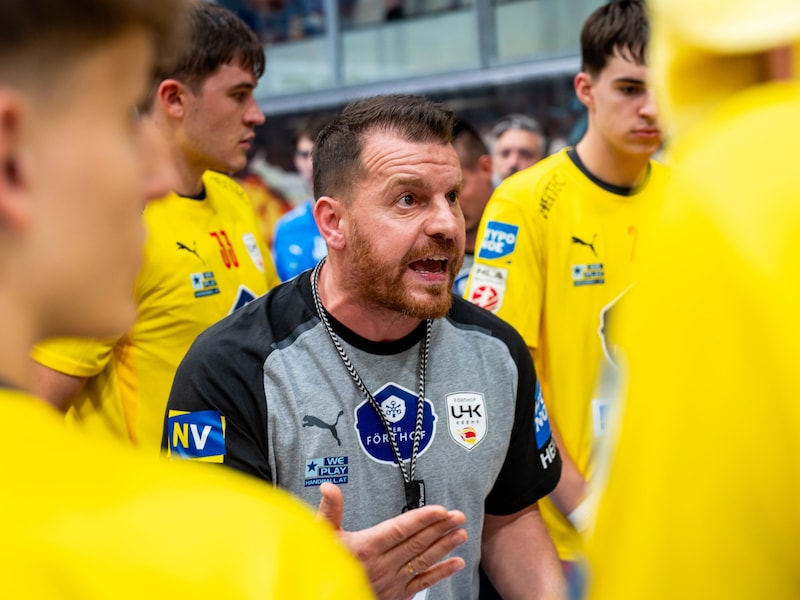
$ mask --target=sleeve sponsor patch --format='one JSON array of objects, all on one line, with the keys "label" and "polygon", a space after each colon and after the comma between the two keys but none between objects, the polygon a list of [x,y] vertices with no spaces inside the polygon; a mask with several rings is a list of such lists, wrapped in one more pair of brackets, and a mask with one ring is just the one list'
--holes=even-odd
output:
[{"label": "sleeve sponsor patch", "polygon": [[488,221],[478,254],[478,258],[493,260],[511,255],[515,249],[519,227],[515,225],[498,221]]},{"label": "sleeve sponsor patch", "polygon": [[223,462],[225,454],[225,418],[217,411],[204,411],[190,412],[170,410],[167,417],[168,455],[172,458],[179,458],[219,463]]},{"label": "sleeve sponsor patch", "polygon": [[471,283],[467,298],[471,302],[485,309],[495,313],[501,308],[506,288],[508,273],[507,269],[502,269],[479,264],[473,264]]}]

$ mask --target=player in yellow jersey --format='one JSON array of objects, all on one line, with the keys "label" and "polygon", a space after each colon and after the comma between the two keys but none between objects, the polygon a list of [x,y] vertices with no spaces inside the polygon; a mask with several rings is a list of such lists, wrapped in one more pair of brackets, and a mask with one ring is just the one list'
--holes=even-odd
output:
[{"label": "player in yellow jersey", "polygon": [[591,562],[591,599],[792,599],[800,597],[800,479],[800,386],[797,369],[800,316],[797,307],[800,248],[800,182],[795,149],[800,130],[800,5],[793,0],[751,0],[725,1],[651,0],[653,20],[652,69],[660,109],[674,134],[668,149],[673,172],[656,228],[642,253],[642,275],[627,304],[619,336],[629,365],[630,379],[605,489],[599,503],[594,534],[588,543]]},{"label": "player in yellow jersey", "polygon": [[373,597],[358,563],[336,543],[334,534],[287,495],[231,474],[145,459],[130,449],[67,431],[57,411],[29,394],[32,378],[29,347],[43,337],[57,335],[108,336],[125,329],[135,317],[137,308],[130,290],[140,264],[144,230],[141,218],[146,190],[165,189],[160,175],[143,186],[140,175],[147,161],[156,166],[154,149],[138,130],[134,108],[146,90],[155,42],[181,39],[174,25],[182,21],[182,0],[5,0],[0,8],[0,380],[0,469],[3,481],[0,499],[0,598],[292,598],[365,599]]},{"label": "player in yellow jersey", "polygon": [[174,67],[159,74],[145,119],[167,150],[174,180],[172,193],[148,205],[144,213],[148,232],[144,263],[134,287],[139,311],[137,320],[124,336],[104,341],[60,338],[38,346],[32,354],[38,363],[37,392],[57,406],[69,410],[66,419],[90,432],[125,439],[155,455],[159,451],[165,407],[175,370],[195,337],[209,326],[279,283],[272,261],[256,223],[253,208],[240,186],[221,172],[235,172],[244,167],[255,128],[265,120],[252,94],[264,67],[263,49],[255,36],[237,16],[222,7],[203,3],[191,16],[189,45]]},{"label": "player in yellow jersey", "polygon": [[605,314],[632,283],[638,243],[645,232],[646,217],[666,179],[665,168],[650,159],[662,142],[651,91],[646,81],[645,49],[649,33],[644,7],[639,0],[619,0],[601,6],[585,21],[581,35],[583,69],[575,78],[575,92],[588,111],[588,131],[574,148],[568,148],[505,180],[493,193],[482,218],[478,246],[465,297],[504,318],[520,332],[531,350],[564,463],[560,484],[542,503],[542,515],[555,542],[575,597],[581,586],[582,541],[576,528],[609,407],[604,387],[597,383],[605,360],[602,331]]}]

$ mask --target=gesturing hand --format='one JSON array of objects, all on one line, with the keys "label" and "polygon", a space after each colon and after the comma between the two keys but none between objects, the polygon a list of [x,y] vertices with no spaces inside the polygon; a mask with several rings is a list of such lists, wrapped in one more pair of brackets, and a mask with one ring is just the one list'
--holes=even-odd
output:
[{"label": "gesturing hand", "polygon": [[412,510],[363,530],[348,532],[342,530],[343,496],[338,487],[329,483],[323,483],[320,487],[322,496],[317,515],[329,521],[338,532],[344,544],[363,565],[374,590],[379,600],[397,600],[409,598],[465,568],[465,561],[459,557],[443,558],[467,540],[467,532],[461,527],[465,521],[465,515],[459,511],[448,511],[443,506],[431,505]]}]

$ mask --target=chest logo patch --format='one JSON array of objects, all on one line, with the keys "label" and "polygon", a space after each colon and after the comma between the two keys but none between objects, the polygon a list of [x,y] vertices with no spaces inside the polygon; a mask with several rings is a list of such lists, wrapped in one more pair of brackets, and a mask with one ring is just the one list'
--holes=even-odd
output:
[{"label": "chest logo patch", "polygon": [[340,485],[348,483],[349,475],[348,456],[330,456],[317,458],[307,459],[306,464],[304,480],[304,487],[315,487],[320,485],[321,483],[328,482]]},{"label": "chest logo patch", "polygon": [[487,429],[487,418],[485,401],[482,394],[470,392],[462,392],[445,395],[448,414],[448,427],[451,438],[458,444],[467,450],[472,450],[485,438]]},{"label": "chest logo patch", "polygon": [[600,285],[605,283],[604,276],[604,265],[601,263],[591,263],[587,264],[574,264],[571,268],[571,274],[574,286]]},{"label": "chest logo patch", "polygon": [[191,282],[195,298],[199,298],[219,294],[220,290],[213,272],[211,271],[191,273],[190,276]]},{"label": "chest logo patch", "polygon": [[255,267],[262,273],[264,272],[264,259],[255,237],[252,233],[245,233],[242,238],[246,249]]},{"label": "chest logo patch", "polygon": [[[387,383],[373,395],[387,420],[391,433],[395,440],[402,460],[410,460],[415,435],[417,394],[395,383]],[[355,408],[355,428],[362,448],[369,458],[377,462],[392,465],[396,464],[389,437],[379,417],[369,402],[365,399]],[[419,457],[430,447],[434,437],[437,417],[430,401],[425,399],[418,451]]]}]

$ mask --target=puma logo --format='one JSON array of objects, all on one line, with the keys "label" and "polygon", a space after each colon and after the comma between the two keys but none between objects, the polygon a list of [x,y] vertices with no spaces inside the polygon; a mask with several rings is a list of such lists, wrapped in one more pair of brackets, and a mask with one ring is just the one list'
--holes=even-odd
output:
[{"label": "puma logo", "polygon": [[177,250],[184,250],[189,252],[193,254],[200,260],[205,264],[205,262],[196,250],[196,241],[193,243],[194,247],[190,248],[184,244],[179,241],[177,243]]},{"label": "puma logo", "polygon": [[572,243],[582,245],[590,248],[595,256],[596,257],[598,256],[594,246],[595,239],[597,234],[595,233],[590,244],[575,236],[572,236]]},{"label": "puma logo", "polygon": [[338,424],[339,419],[343,414],[343,410],[340,410],[337,416],[337,418],[334,424],[329,424],[314,416],[310,415],[305,415],[303,418],[303,427],[311,427],[311,426],[329,430],[340,447],[342,445],[336,429]]}]

